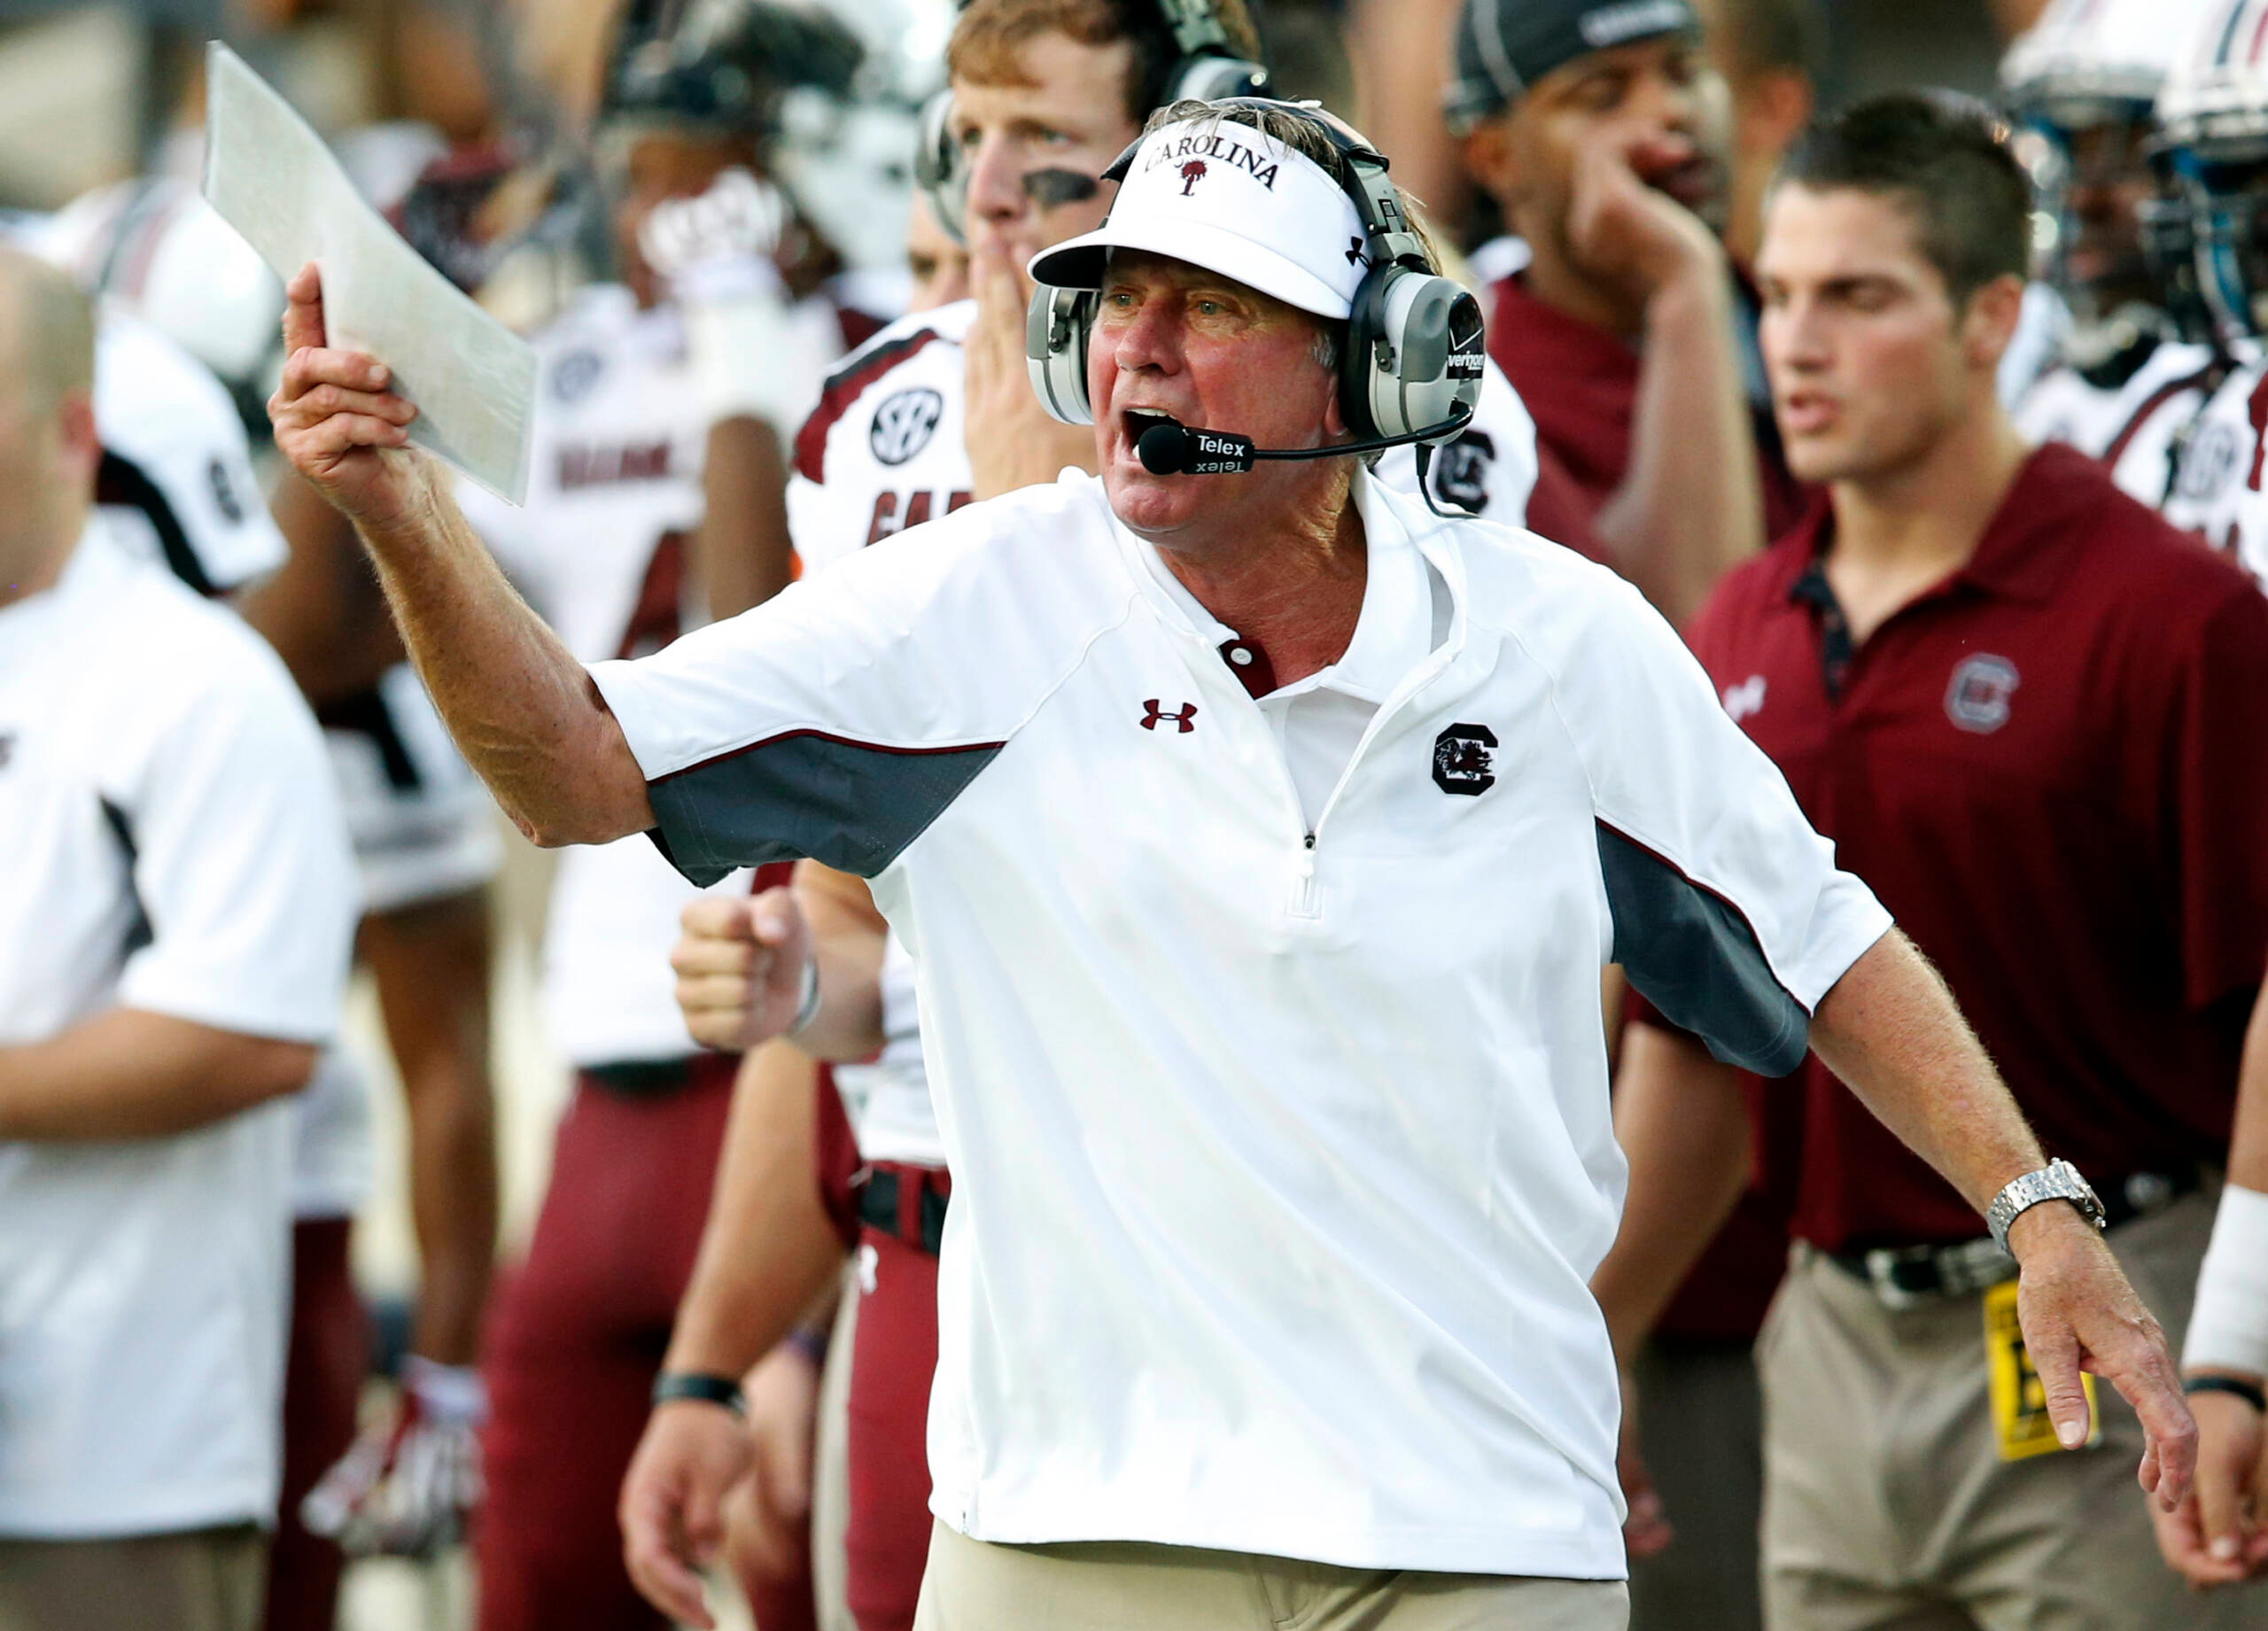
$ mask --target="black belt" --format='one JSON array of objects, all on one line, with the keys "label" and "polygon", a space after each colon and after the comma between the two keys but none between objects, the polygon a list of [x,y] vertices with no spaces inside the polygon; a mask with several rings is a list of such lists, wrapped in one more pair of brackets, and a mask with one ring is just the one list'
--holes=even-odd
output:
[{"label": "black belt", "polygon": [[[1952,1245],[1879,1248],[1826,1254],[1838,1268],[1869,1285],[1888,1307],[1905,1308],[1942,1298],[1982,1291],[2016,1276],[2016,1261],[1988,1237]],[[2179,1199],[2198,1189],[2203,1181],[2202,1169],[2193,1166],[2170,1171],[2139,1173],[2103,1184],[2100,1190],[2107,1230],[2161,1212]]]},{"label": "black belt", "polygon": [[686,1056],[669,1060],[619,1061],[582,1068],[580,1075],[600,1088],[621,1098],[649,1099],[664,1097],[684,1089],[691,1081],[691,1060]]},{"label": "black belt", "polygon": [[936,1257],[940,1251],[948,1194],[919,1173],[908,1173],[904,1176],[920,1184],[917,1229],[905,1226],[901,1208],[901,1172],[896,1169],[879,1167],[869,1169],[859,1189],[858,1209],[860,1223]]}]

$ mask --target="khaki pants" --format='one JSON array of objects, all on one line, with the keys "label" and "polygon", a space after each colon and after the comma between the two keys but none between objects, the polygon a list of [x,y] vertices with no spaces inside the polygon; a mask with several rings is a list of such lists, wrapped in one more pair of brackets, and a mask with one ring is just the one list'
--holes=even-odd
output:
[{"label": "khaki pants", "polygon": [[221,1528],[155,1535],[79,1541],[0,1539],[0,1631],[258,1631],[262,1612],[268,1547],[267,1534],[249,1524]]},{"label": "khaki pants", "polygon": [[1761,1496],[1761,1404],[1753,1351],[1749,1342],[1656,1340],[1636,1359],[1640,1448],[1676,1537],[1665,1552],[1630,1563],[1631,1631],[1759,1631],[1759,1534]]},{"label": "khaki pants", "polygon": [[[2101,1439],[2096,1447],[2008,1463],[2000,1460],[1990,1412],[1980,1296],[1972,1293],[1893,1312],[1860,1282],[1823,1257],[1800,1249],[1759,1342],[1765,1404],[1764,1585],[1767,1624],[1775,1631],[2230,1631],[2268,1627],[2268,1586],[2194,1595],[2160,1559],[2135,1472],[2143,1449],[2140,1424],[2112,1387],[2098,1385]],[[2108,1237],[2121,1264],[2179,1350],[2218,1194],[2192,1193],[2157,1215],[2128,1223]]]},{"label": "khaki pants", "polygon": [[1011,1546],[971,1541],[941,1523],[936,1525],[914,1631],[1625,1631],[1628,1596],[1622,1582],[1364,1570],[1200,1549],[1116,1542]]},{"label": "khaki pants", "polygon": [[855,1272],[846,1270],[841,1279],[841,1292],[819,1393],[814,1441],[812,1518],[812,1579],[818,1631],[858,1631],[847,1601],[844,1539],[848,1518],[847,1414],[859,1288]]}]

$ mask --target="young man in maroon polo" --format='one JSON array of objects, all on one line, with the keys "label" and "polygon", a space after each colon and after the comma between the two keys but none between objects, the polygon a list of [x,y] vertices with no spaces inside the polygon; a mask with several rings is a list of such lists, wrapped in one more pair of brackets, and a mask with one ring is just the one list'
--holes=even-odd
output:
[{"label": "young man in maroon polo", "polygon": [[[1728,710],[1781,765],[1810,817],[1939,966],[2051,1153],[2076,1163],[2100,1192],[2116,1254],[2176,1340],[2186,1322],[2228,1142],[2243,1030],[2268,939],[2268,607],[2241,575],[2117,492],[2102,467],[2061,446],[2027,449],[1996,400],[1993,371],[2016,323],[2028,251],[2025,180],[1981,105],[1905,94],[1868,102],[1814,131],[1782,172],[1759,258],[1763,347],[1793,469],[1829,492],[1807,523],[1727,579],[1689,633]],[[1766,1400],[1765,1593],[1767,1625],[1807,1630],[2032,1625],[2135,1631],[2268,1624],[2268,1597],[2251,1586],[2197,1598],[2161,1563],[2124,1461],[2140,1430],[2106,1389],[2087,1447],[2060,1455],[2019,1343],[2008,1341],[2012,1264],[1975,1216],[1816,1062],[1751,1094],[1758,1138],[1795,1153],[1795,1259],[1759,1347]],[[1743,1083],[1688,1039],[1642,1021],[1624,1048],[1617,1123],[1633,1167],[1623,1234],[1595,1283],[1619,1346],[1635,1342],[1744,1169]]]},{"label": "young man in maroon polo", "polygon": [[1732,113],[1728,89],[1703,50],[1699,22],[1685,0],[1465,0],[1446,109],[1476,182],[1496,200],[1526,255],[1525,265],[1493,287],[1488,347],[1532,410],[1544,466],[1530,508],[1530,526],[1614,566],[1682,628],[1722,572],[1799,516],[1803,496],[1778,456],[1752,338],[1752,304],[1720,242],[1732,195]]}]

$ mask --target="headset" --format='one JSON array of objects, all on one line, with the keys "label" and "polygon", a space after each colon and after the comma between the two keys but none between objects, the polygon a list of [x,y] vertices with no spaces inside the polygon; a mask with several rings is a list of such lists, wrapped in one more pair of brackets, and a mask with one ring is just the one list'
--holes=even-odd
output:
[{"label": "headset", "polygon": [[[1339,401],[1354,441],[1301,450],[1254,450],[1239,437],[1225,440],[1244,445],[1221,470],[1196,462],[1181,465],[1192,474],[1248,469],[1250,457],[1328,457],[1413,442],[1436,444],[1451,439],[1469,423],[1478,405],[1485,366],[1484,322],[1473,294],[1430,267],[1421,241],[1404,216],[1384,156],[1316,107],[1252,97],[1216,100],[1213,108],[1295,113],[1327,134],[1339,159],[1336,177],[1355,206],[1364,236],[1366,271],[1354,296],[1340,364]],[[1035,291],[1027,318],[1026,357],[1035,391],[1050,416],[1070,425],[1093,423],[1087,379],[1087,349],[1099,299],[1099,291],[1041,284]],[[1142,144],[1138,139],[1105,173],[1106,179],[1123,180]],[[1187,436],[1222,438],[1216,432],[1190,431]]]},{"label": "headset", "polygon": [[[1145,108],[1167,106],[1180,99],[1206,101],[1262,94],[1269,84],[1269,69],[1236,53],[1213,0],[1153,0],[1158,21],[1171,41],[1173,53],[1143,89]],[[939,222],[956,243],[964,243],[968,174],[951,126],[951,96],[947,89],[934,95],[922,109],[914,167],[916,182],[928,198]]]}]

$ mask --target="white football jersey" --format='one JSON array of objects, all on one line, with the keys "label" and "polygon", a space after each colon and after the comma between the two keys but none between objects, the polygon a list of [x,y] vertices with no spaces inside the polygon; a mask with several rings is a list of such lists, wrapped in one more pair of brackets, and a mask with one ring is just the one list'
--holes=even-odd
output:
[{"label": "white football jersey", "polygon": [[[588,291],[534,341],[540,361],[528,500],[517,509],[461,482],[459,501],[506,571],[578,658],[587,662],[652,653],[708,619],[687,571],[689,548],[703,511],[701,477],[708,427],[693,408],[682,323],[671,307],[640,312],[627,289],[610,285]],[[546,933],[544,987],[554,1043],[577,1066],[672,1059],[691,1052],[669,962],[683,905],[696,894],[642,835],[603,846],[571,848],[560,853]],[[804,301],[792,315],[820,335],[837,320],[826,301]],[[743,874],[716,885],[718,893],[746,892]],[[816,398],[820,380],[811,379],[804,401]]]},{"label": "white football jersey", "polygon": [[251,462],[249,440],[232,400],[211,371],[145,321],[111,300],[99,310],[94,405],[104,455],[97,475],[97,501],[113,539],[136,556],[161,563],[199,594],[216,595],[241,588],[278,570],[288,556],[287,544],[271,517]]},{"label": "white football jersey", "polygon": [[2161,509],[2168,520],[2237,562],[2257,581],[2268,586],[2268,497],[2263,491],[2264,428],[2268,426],[2268,361],[2255,356],[2230,374],[2184,431],[2177,453],[2172,490]]},{"label": "white football jersey", "polygon": [[2116,386],[2096,385],[2068,364],[2049,369],[2031,384],[2013,412],[2016,423],[2029,442],[2063,442],[2109,464],[2119,487],[2140,502],[2155,509],[2165,502],[2171,489],[2176,444],[2203,407],[2221,366],[2212,347],[2168,341],[2158,345],[2130,377]]}]

